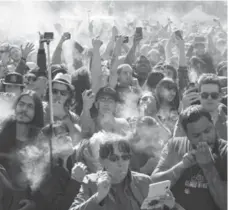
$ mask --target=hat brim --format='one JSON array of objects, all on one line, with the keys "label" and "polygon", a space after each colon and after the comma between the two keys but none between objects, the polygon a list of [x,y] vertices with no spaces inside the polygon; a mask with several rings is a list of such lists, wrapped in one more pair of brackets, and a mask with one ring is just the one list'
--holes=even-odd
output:
[{"label": "hat brim", "polygon": [[67,86],[73,91],[74,90],[74,86],[71,85],[62,81],[57,80],[53,80],[52,83],[52,84],[55,83],[63,84]]},{"label": "hat brim", "polygon": [[23,87],[26,86],[24,84],[20,84],[10,83],[6,83],[4,82],[1,84],[6,85],[11,85]]}]

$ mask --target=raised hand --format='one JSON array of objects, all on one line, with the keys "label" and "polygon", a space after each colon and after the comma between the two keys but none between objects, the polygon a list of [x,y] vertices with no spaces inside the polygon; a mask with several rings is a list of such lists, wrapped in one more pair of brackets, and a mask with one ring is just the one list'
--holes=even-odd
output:
[{"label": "raised hand", "polygon": [[61,38],[61,41],[64,42],[70,39],[71,38],[71,34],[69,32],[65,32],[65,34],[64,32]]},{"label": "raised hand", "polygon": [[192,89],[187,90],[183,95],[182,101],[183,109],[185,109],[190,106],[192,105],[190,104],[197,102],[199,99],[199,93],[194,91],[195,88],[190,88]]},{"label": "raised hand", "polygon": [[92,92],[92,90],[86,90],[82,93],[83,103],[83,109],[88,110],[91,108],[92,108],[93,104],[95,100],[95,96]]},{"label": "raised hand", "polygon": [[102,47],[103,42],[100,40],[98,39],[100,38],[94,38],[96,39],[92,39],[92,45],[94,49],[100,49],[101,45]]},{"label": "raised hand", "polygon": [[23,48],[21,45],[22,58],[27,59],[28,55],[35,50],[35,45],[32,43],[27,43],[25,47]]},{"label": "raised hand", "polygon": [[199,165],[206,165],[214,162],[214,159],[212,154],[211,149],[207,143],[205,142],[200,142],[199,144],[198,142],[197,149],[195,155],[196,160]]},{"label": "raised hand", "polygon": [[97,180],[97,196],[96,194],[97,202],[99,203],[107,196],[110,190],[111,186],[111,178],[109,174],[107,173],[109,172],[104,171],[100,173],[99,172],[99,176]]}]

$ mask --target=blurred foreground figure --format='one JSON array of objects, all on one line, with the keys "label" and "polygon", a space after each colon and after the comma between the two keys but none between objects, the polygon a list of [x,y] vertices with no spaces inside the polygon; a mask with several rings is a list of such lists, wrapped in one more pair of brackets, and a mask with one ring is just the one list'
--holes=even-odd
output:
[{"label": "blurred foreground figure", "polygon": [[42,103],[40,99],[34,91],[28,91],[21,94],[16,101],[14,107],[15,114],[7,119],[3,123],[2,128],[0,134],[0,153],[1,155],[0,162],[6,170],[6,175],[5,176],[12,187],[12,189],[8,189],[7,191],[3,191],[3,195],[2,200],[4,206],[4,210],[10,209],[14,210],[21,209],[33,209],[34,203],[30,199],[31,194],[30,188],[30,184],[22,168],[22,162],[17,155],[19,151],[23,150],[24,147],[32,143],[36,138],[40,129],[44,126],[43,115],[43,110]]},{"label": "blurred foreground figure", "polygon": [[[139,210],[144,200],[148,196],[149,185],[151,181],[149,176],[143,174],[130,171],[129,167],[131,155],[131,151],[129,143],[123,137],[116,134],[106,133],[99,132],[97,137],[100,141],[99,152],[99,157],[100,163],[103,169],[94,174],[87,175],[84,179],[79,193],[75,199],[70,209],[71,210],[76,210],[81,209],[85,210],[96,209],[128,209]],[[171,207],[175,206],[175,202],[173,196],[164,196],[164,207],[167,201]],[[151,209],[154,209],[152,205]]]},{"label": "blurred foreground figure", "polygon": [[227,141],[220,139],[216,133],[216,129],[211,116],[209,112],[205,111],[199,104],[186,109],[180,116],[182,126],[188,138],[175,138],[169,141],[164,149],[158,165],[152,175],[152,181],[157,182],[167,180],[171,180],[172,184],[172,188],[171,189],[178,203],[186,209],[191,210],[197,210],[206,209],[208,210],[227,209],[227,196],[226,192],[227,180]]}]

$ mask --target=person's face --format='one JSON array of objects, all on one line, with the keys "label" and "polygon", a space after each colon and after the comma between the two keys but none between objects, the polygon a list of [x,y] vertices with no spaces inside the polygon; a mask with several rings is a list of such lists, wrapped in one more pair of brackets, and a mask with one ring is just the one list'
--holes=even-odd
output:
[{"label": "person's face", "polygon": [[69,91],[66,85],[65,84],[57,83],[53,83],[52,89],[53,97],[53,102],[56,103],[58,102],[59,103],[63,105],[64,105],[67,100],[69,97]]},{"label": "person's face", "polygon": [[14,61],[20,61],[21,57],[21,50],[19,48],[13,47],[15,48],[11,49],[10,53],[11,57]]},{"label": "person's face", "polygon": [[33,100],[30,96],[24,95],[17,104],[15,112],[16,114],[16,118],[18,122],[24,123],[28,123],[32,121],[35,115],[35,105]]},{"label": "person's face", "polygon": [[170,89],[166,88],[167,87],[162,87],[161,90],[160,95],[161,93],[161,97],[165,100],[169,102],[172,102],[174,99],[176,95],[176,92],[174,88]]},{"label": "person's face", "polygon": [[100,97],[99,97],[97,102],[98,106],[99,113],[104,114],[113,114],[115,111],[116,107],[116,103],[114,99],[112,97],[108,96],[102,96]]},{"label": "person's face", "polygon": [[139,109],[142,114],[143,112],[143,115],[148,116],[152,116],[157,113],[157,109],[156,100],[152,95],[146,95],[142,97],[139,102]]},{"label": "person's face", "polygon": [[120,85],[127,86],[131,85],[132,81],[132,73],[133,73],[131,68],[126,67],[124,68],[120,71],[118,78],[118,82],[119,80]]},{"label": "person's face", "polygon": [[216,110],[217,109],[219,104],[221,100],[221,92],[220,94],[218,85],[214,84],[204,84],[201,86],[200,95],[200,100],[201,104],[205,110],[209,111],[207,112],[212,112]]},{"label": "person's face", "polygon": [[204,54],[206,49],[205,44],[201,43],[198,43],[194,45],[194,51],[196,55],[200,55],[199,56]]},{"label": "person's face", "polygon": [[130,154],[119,151],[117,142],[113,144],[114,152],[110,156],[103,160],[101,160],[101,163],[105,170],[111,174],[112,183],[119,183],[124,180],[128,172],[129,165],[130,161]]},{"label": "person's face", "polygon": [[22,91],[20,86],[16,85],[12,85],[14,84],[10,85],[5,85],[5,92],[12,93],[13,93],[17,96],[19,96],[20,95]]},{"label": "person's face", "polygon": [[192,145],[197,146],[199,142],[207,142],[209,146],[213,146],[214,143],[216,139],[216,133],[215,128],[212,122],[210,122],[207,118],[203,116],[198,121],[190,123],[187,124],[187,136],[190,141]]},{"label": "person's face", "polygon": [[136,72],[139,76],[141,78],[146,79],[151,69],[149,60],[145,59],[147,58],[142,57],[137,61],[136,66]]}]

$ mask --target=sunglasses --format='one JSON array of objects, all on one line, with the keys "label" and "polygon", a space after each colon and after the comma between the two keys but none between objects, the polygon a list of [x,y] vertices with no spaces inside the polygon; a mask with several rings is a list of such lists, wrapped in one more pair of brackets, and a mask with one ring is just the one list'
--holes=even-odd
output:
[{"label": "sunglasses", "polygon": [[52,89],[52,93],[56,95],[59,93],[63,96],[67,96],[68,92],[68,90],[64,90]]},{"label": "sunglasses", "polygon": [[217,92],[212,92],[210,93],[206,92],[202,92],[201,94],[201,98],[204,99],[208,99],[209,96],[211,96],[211,98],[215,100],[218,99],[220,94]]},{"label": "sunglasses", "polygon": [[113,98],[105,97],[102,97],[98,98],[99,101],[104,102],[114,102],[114,99]]},{"label": "sunglasses", "polygon": [[120,156],[115,154],[113,154],[109,156],[108,159],[109,160],[112,162],[116,162],[120,160],[121,159],[124,161],[126,161],[130,160],[131,156],[130,154],[125,154]]}]

